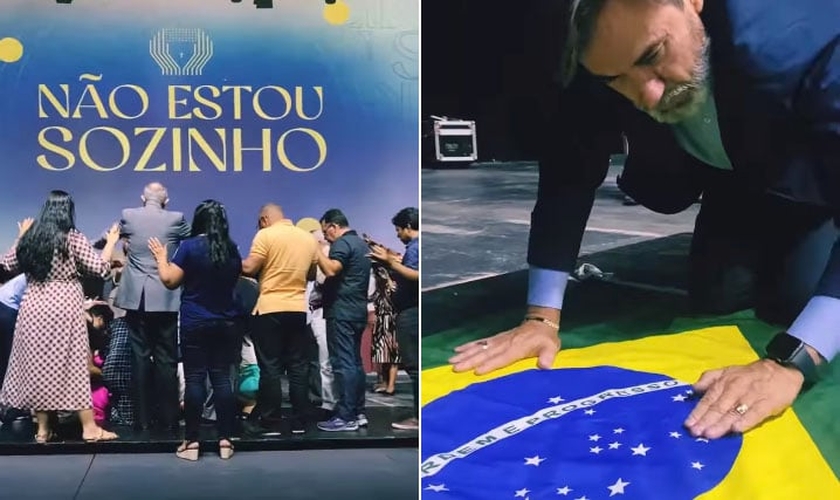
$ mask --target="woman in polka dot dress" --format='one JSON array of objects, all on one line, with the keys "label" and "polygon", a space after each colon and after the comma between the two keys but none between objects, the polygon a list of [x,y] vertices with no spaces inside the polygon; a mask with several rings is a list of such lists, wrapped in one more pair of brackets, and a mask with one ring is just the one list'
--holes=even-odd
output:
[{"label": "woman in polka dot dress", "polygon": [[78,411],[84,440],[89,442],[116,439],[116,435],[96,425],[92,408],[91,387],[88,369],[88,334],[85,320],[82,278],[96,276],[105,278],[110,271],[111,253],[119,238],[119,226],[114,224],[107,236],[107,243],[100,255],[96,254],[90,243],[75,227],[75,209],[71,195],[61,191],[52,191],[37,219],[27,219],[19,224],[19,236],[13,247],[0,260],[0,267],[11,273],[26,273],[28,287],[22,300],[16,324],[12,350],[7,372],[0,393],[0,404],[15,408],[35,410],[37,420],[36,442],[44,443],[52,439],[53,433],[49,426],[49,413],[60,411]]}]

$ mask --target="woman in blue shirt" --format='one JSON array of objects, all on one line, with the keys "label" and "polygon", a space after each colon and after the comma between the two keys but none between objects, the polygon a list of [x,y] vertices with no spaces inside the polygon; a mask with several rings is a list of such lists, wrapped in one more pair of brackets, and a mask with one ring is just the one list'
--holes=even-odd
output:
[{"label": "woman in blue shirt", "polygon": [[185,439],[176,452],[177,457],[188,460],[197,460],[199,455],[199,432],[202,410],[205,399],[205,381],[208,373],[213,387],[217,422],[220,458],[227,459],[233,455],[233,447],[230,440],[235,426],[235,404],[230,375],[232,366],[238,362],[243,342],[235,323],[237,312],[234,290],[241,272],[241,255],[229,235],[229,226],[224,207],[215,200],[204,200],[195,210],[190,238],[182,242],[169,263],[166,250],[157,239],[150,240],[149,247],[157,260],[160,279],[167,288],[174,289],[183,284],[180,311],[181,350],[185,381]]}]

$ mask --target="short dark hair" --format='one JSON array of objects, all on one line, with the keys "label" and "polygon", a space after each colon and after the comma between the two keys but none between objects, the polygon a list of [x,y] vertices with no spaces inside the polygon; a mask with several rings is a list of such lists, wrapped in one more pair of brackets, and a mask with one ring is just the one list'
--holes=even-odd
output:
[{"label": "short dark hair", "polygon": [[326,211],[320,219],[321,224],[334,224],[341,228],[349,227],[349,222],[347,218],[341,210],[336,208],[333,208]]},{"label": "short dark hair", "polygon": [[[611,0],[571,0],[568,18],[568,34],[564,48],[562,58],[561,74],[563,85],[568,86],[576,74],[581,58],[592,42],[597,22],[605,6]],[[662,4],[667,3],[682,8],[685,0],[646,0]]]},{"label": "short dark hair", "polygon": [[114,313],[110,306],[103,304],[99,304],[92,306],[88,309],[88,313],[93,317],[100,317],[103,321],[106,327],[107,327],[114,318]]},{"label": "short dark hair", "polygon": [[419,212],[417,208],[413,207],[406,207],[399,211],[391,220],[392,224],[397,227],[404,229],[408,229],[419,230]]}]

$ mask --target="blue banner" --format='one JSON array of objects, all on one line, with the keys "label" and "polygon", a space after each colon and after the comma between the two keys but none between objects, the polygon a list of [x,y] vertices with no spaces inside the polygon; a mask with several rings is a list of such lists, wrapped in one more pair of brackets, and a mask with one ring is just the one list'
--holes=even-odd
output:
[{"label": "blue banner", "polygon": [[245,253],[256,229],[258,210],[266,202],[279,203],[290,219],[319,218],[327,208],[344,209],[353,227],[397,249],[401,248],[389,219],[402,207],[418,205],[418,0],[400,0],[281,0],[269,9],[256,9],[252,2],[233,3],[227,0],[150,0],[142,2],[109,2],[102,0],[76,0],[69,4],[23,0],[4,0],[0,20],[0,174],[2,178],[0,246],[7,248],[16,236],[16,221],[35,214],[51,189],[63,189],[74,195],[79,229],[93,239],[118,218],[122,208],[139,205],[144,184],[160,180],[169,189],[171,209],[184,211],[189,220],[196,205],[205,198],[216,198],[227,206],[234,238]]}]

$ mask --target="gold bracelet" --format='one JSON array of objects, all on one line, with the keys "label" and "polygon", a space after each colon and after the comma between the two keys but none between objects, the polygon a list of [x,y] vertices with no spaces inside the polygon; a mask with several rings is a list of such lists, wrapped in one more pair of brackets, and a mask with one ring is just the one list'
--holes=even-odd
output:
[{"label": "gold bracelet", "polygon": [[554,329],[559,331],[560,325],[557,323],[546,318],[539,316],[528,315],[523,319],[526,321],[537,321],[546,324]]}]

